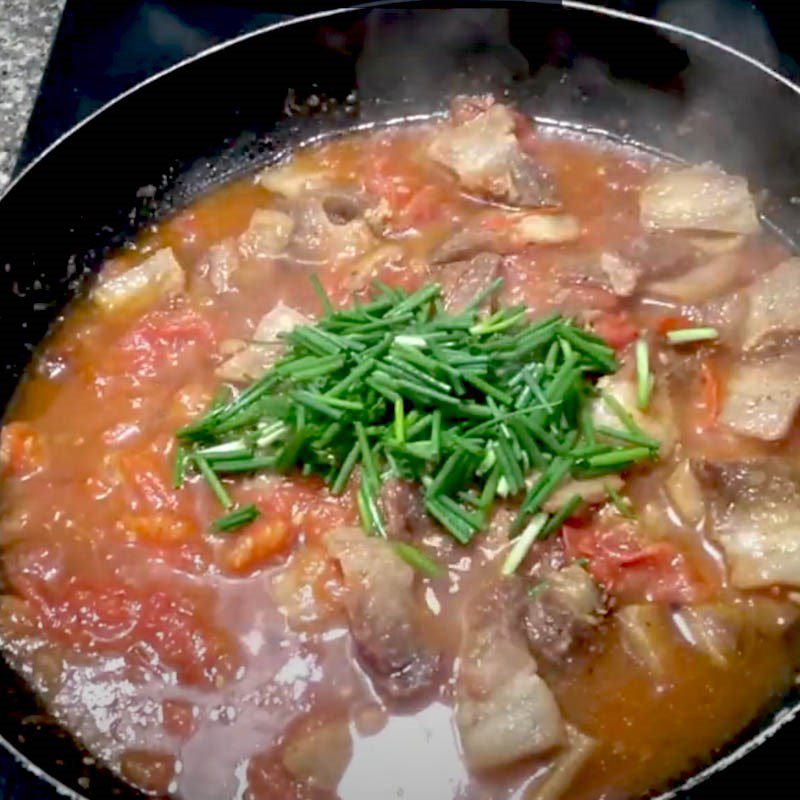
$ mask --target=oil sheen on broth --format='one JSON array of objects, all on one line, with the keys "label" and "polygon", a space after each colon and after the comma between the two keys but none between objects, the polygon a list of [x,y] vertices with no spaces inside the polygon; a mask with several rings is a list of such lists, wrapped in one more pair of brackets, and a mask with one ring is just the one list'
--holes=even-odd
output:
[{"label": "oil sheen on broth", "polygon": [[[712,166],[680,167],[591,140],[537,131],[527,118],[488,98],[458,98],[442,123],[347,136],[299,151],[291,160],[218,190],[143,235],[108,261],[92,291],[70,307],[32,363],[2,428],[2,539],[6,590],[0,610],[3,653],[37,690],[49,709],[96,755],[145,792],[197,800],[408,797],[415,798],[574,800],[635,797],[694,770],[779,698],[794,680],[800,570],[800,471],[794,415],[800,400],[799,318],[800,262],[761,231],[747,183]],[[264,470],[223,480],[237,506],[255,504],[261,515],[236,531],[214,532],[220,506],[202,475],[173,488],[176,431],[204,415],[222,385],[236,395],[281,355],[280,333],[323,313],[312,274],[337,308],[369,300],[375,279],[408,292],[438,282],[446,308],[456,314],[499,277],[504,283],[486,303],[498,308],[525,303],[533,320],[557,310],[613,347],[621,368],[600,382],[636,427],[660,442],[659,457],[613,474],[567,480],[543,508],[555,512],[575,492],[583,499],[560,529],[532,545],[513,575],[501,575],[519,496],[495,504],[488,527],[463,546],[424,511],[420,486],[387,477],[379,497],[389,539],[408,543],[441,566],[435,578],[407,565],[390,542],[361,532],[354,484],[335,497],[318,477]],[[620,426],[599,397],[591,409],[595,426]]]}]

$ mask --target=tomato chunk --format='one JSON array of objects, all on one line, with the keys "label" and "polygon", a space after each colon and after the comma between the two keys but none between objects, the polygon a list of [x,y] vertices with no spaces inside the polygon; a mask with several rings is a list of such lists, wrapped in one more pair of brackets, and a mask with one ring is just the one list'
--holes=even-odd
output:
[{"label": "tomato chunk", "polygon": [[588,558],[588,568],[593,577],[615,596],[628,602],[696,603],[708,599],[713,592],[712,583],[684,553],[668,542],[644,543],[629,525],[605,529],[588,526],[584,527],[565,527],[563,534],[567,552],[571,558]]},{"label": "tomato chunk", "polygon": [[233,676],[237,659],[233,643],[228,635],[214,624],[202,598],[194,595],[187,587],[131,586],[119,583],[104,583],[72,580],[56,585],[43,584],[35,580],[22,578],[15,581],[17,588],[34,605],[39,626],[51,640],[88,652],[129,655],[137,651],[149,661],[153,654],[161,664],[175,671],[182,682],[190,684],[217,685]]},{"label": "tomato chunk", "polygon": [[128,750],[123,754],[120,764],[120,769],[125,778],[133,784],[146,792],[162,794],[168,792],[172,781],[176,773],[176,758],[172,754],[137,750]]},{"label": "tomato chunk", "polygon": [[190,308],[173,311],[155,311],[147,314],[125,334],[119,342],[111,365],[115,372],[125,373],[136,383],[154,378],[179,366],[187,351],[194,351],[203,354],[213,352],[216,345],[216,338],[209,321]]},{"label": "tomato chunk", "polygon": [[638,331],[627,313],[621,311],[616,313],[606,312],[600,315],[593,323],[594,331],[612,347],[618,351],[623,349],[637,339]]},{"label": "tomato chunk", "polygon": [[182,700],[165,700],[162,704],[162,726],[167,733],[181,740],[186,740],[190,738],[195,730],[197,722],[197,709],[193,704]]},{"label": "tomato chunk", "polygon": [[223,561],[226,567],[233,572],[244,573],[263,565],[285,552],[295,539],[286,520],[278,518],[270,520],[258,520],[245,531],[238,534],[224,550]]},{"label": "tomato chunk", "polygon": [[312,539],[317,539],[321,534],[341,526],[356,523],[358,518],[357,508],[353,497],[348,491],[340,496],[334,496],[329,493],[321,480],[317,478],[282,478],[270,482],[262,489],[258,491],[255,501],[261,510],[264,517],[270,520],[281,519],[285,521],[293,537],[301,533]]},{"label": "tomato chunk", "polygon": [[42,439],[37,429],[32,423],[21,421],[7,423],[2,429],[0,436],[0,462],[3,472],[24,479],[38,472],[44,466],[45,458],[45,450]]},{"label": "tomato chunk", "polygon": [[453,190],[446,183],[435,181],[404,147],[395,143],[378,141],[377,145],[368,150],[363,160],[365,186],[369,191],[380,199],[387,212],[385,224],[397,231],[420,226],[444,219],[453,209]]},{"label": "tomato chunk", "polygon": [[701,363],[699,375],[699,409],[698,429],[703,430],[714,427],[720,414],[722,389],[720,377],[712,359],[708,358]]}]

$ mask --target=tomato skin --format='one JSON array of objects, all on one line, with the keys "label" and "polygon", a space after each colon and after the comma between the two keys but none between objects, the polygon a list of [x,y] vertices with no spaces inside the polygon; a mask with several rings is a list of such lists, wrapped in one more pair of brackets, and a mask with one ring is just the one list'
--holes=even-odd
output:
[{"label": "tomato skin", "polygon": [[715,426],[721,409],[721,400],[722,390],[720,377],[711,359],[706,359],[701,363],[699,377],[700,416],[697,427],[701,430],[706,430]]},{"label": "tomato skin", "polygon": [[187,350],[195,348],[207,353],[213,352],[216,347],[216,337],[209,321],[192,309],[180,309],[173,311],[156,311],[148,313],[126,333],[118,343],[111,366],[115,368],[114,372],[127,374],[135,384],[158,377],[162,372],[175,369]]},{"label": "tomato skin", "polygon": [[245,530],[237,534],[225,548],[222,557],[223,563],[229,571],[239,574],[245,574],[268,563],[288,550],[294,542],[294,537],[286,521],[278,517],[270,519],[260,519],[253,523]]},{"label": "tomato skin", "polygon": [[606,312],[600,315],[593,323],[594,332],[606,341],[612,347],[618,351],[622,350],[638,338],[638,331],[626,311]]},{"label": "tomato skin", "polygon": [[713,587],[708,577],[702,574],[684,553],[668,542],[644,543],[629,525],[603,529],[590,527],[566,527],[562,530],[567,553],[572,558],[588,558],[588,568],[593,577],[613,595],[626,602],[695,603],[707,600],[713,593]]},{"label": "tomato skin", "polygon": [[16,590],[34,607],[37,626],[51,641],[86,652],[126,655],[134,664],[141,659],[142,651],[154,655],[161,664],[175,671],[182,683],[214,686],[234,675],[238,659],[233,642],[226,633],[213,624],[201,599],[185,587],[130,586],[109,578],[107,582],[72,579],[58,584],[41,582],[30,576],[19,576],[14,582]]}]

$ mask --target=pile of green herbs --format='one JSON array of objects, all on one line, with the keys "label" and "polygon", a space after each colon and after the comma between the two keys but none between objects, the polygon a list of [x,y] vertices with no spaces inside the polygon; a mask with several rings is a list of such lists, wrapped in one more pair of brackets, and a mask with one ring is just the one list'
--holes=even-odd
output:
[{"label": "pile of green herbs", "polygon": [[[552,515],[541,512],[545,503],[569,478],[590,478],[619,472],[657,455],[659,443],[644,433],[624,408],[610,396],[600,398],[618,418],[618,427],[595,426],[591,406],[598,401],[597,380],[619,368],[614,350],[599,338],[558,313],[532,321],[525,306],[483,310],[500,286],[499,280],[462,312],[448,314],[438,285],[427,285],[413,293],[379,284],[371,301],[335,310],[319,287],[326,311],[316,324],[298,326],[285,335],[286,353],[268,372],[226,402],[218,403],[202,418],[179,431],[176,486],[192,471],[203,476],[228,512],[233,505],[223,480],[263,470],[322,475],[333,494],[341,494],[354,479],[364,529],[385,536],[387,528],[380,497],[383,484],[392,477],[421,484],[426,511],[464,545],[485,527],[497,498],[520,499],[512,535],[533,540],[552,534],[582,503],[577,493]],[[232,530],[251,521],[259,513],[252,507],[238,508],[215,523],[218,530]]]}]

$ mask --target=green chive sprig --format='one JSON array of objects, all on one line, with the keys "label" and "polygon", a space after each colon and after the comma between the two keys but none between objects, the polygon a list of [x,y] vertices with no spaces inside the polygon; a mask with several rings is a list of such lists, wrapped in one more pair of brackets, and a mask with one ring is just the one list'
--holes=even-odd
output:
[{"label": "green chive sprig", "polygon": [[718,330],[712,327],[704,327],[702,328],[686,328],[670,331],[666,334],[668,342],[671,344],[676,345],[716,340],[719,336]]}]

